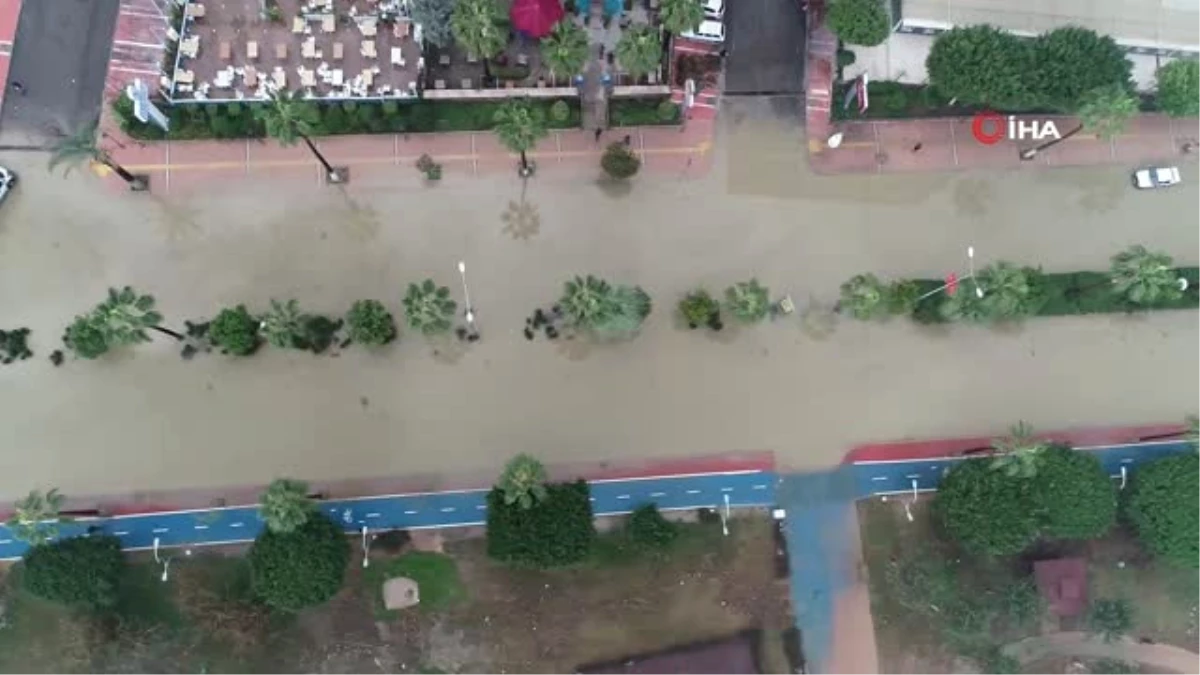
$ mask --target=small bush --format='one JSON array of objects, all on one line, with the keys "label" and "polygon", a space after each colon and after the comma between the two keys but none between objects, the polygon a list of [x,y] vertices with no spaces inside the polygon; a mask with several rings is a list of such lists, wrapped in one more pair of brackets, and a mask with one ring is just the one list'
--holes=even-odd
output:
[{"label": "small bush", "polygon": [[1004,472],[994,470],[989,459],[977,458],[955,464],[943,479],[935,496],[932,508],[938,522],[950,536],[972,552],[993,555],[1009,555],[1021,552],[1036,539],[1038,532],[1038,516],[1031,499],[1029,482],[1011,477]]},{"label": "small bush", "polygon": [[760,284],[756,278],[735,284],[726,289],[726,305],[733,316],[744,323],[750,324],[759,322],[768,317],[771,308],[768,289]]},{"label": "small bush", "polygon": [[94,611],[109,609],[117,605],[119,584],[125,563],[118,538],[109,536],[74,537],[30,548],[23,557],[24,570],[21,579],[23,586],[32,595],[73,608]]},{"label": "small bush", "polygon": [[664,99],[659,103],[656,111],[659,120],[663,122],[673,122],[677,120],[679,116],[679,106],[669,99]]},{"label": "small bush", "polygon": [[359,300],[354,303],[347,315],[346,320],[349,327],[349,338],[357,343],[369,346],[382,346],[394,340],[397,333],[395,322],[393,316],[380,301],[373,300]]},{"label": "small bush", "polygon": [[640,159],[622,143],[610,143],[601,158],[601,167],[610,177],[620,180],[626,179],[636,174],[640,168]]},{"label": "small bush", "polygon": [[718,331],[722,327],[720,316],[720,305],[706,290],[700,289],[687,294],[680,302],[679,307],[681,316],[691,329],[706,326]]},{"label": "small bush", "polygon": [[826,21],[829,28],[838,38],[850,44],[866,46],[875,46],[884,42],[890,34],[891,30],[888,12],[882,0],[831,0],[827,7]]},{"label": "small bush", "polygon": [[589,489],[585,481],[546,485],[546,496],[526,509],[515,503],[507,503],[501,490],[495,488],[487,495],[487,548],[489,557],[504,563],[539,568],[548,568],[573,564],[584,560],[590,552],[595,536]]},{"label": "small bush", "polygon": [[1122,599],[1097,599],[1092,602],[1087,615],[1087,623],[1089,631],[1102,637],[1107,644],[1115,641],[1130,631],[1133,626],[1133,607],[1129,601]]},{"label": "small bush", "polygon": [[556,100],[551,106],[549,110],[549,116],[551,120],[561,123],[567,121],[570,116],[570,108],[566,102],[562,100]]},{"label": "small bush", "polygon": [[841,69],[854,64],[856,61],[856,53],[850,50],[839,48],[836,54],[837,62],[837,67]]},{"label": "small bush", "polygon": [[225,353],[240,356],[245,356],[254,353],[262,343],[259,334],[259,320],[250,314],[242,304],[236,307],[223,309],[211,323],[208,331],[209,339]]},{"label": "small bush", "polygon": [[281,534],[265,530],[255,541],[248,555],[251,571],[252,586],[256,594],[268,605],[286,611],[294,611],[326,602],[340,590],[350,554],[349,544],[339,527],[323,514],[313,514],[304,524],[292,532]]},{"label": "small bush", "polygon": [[1193,452],[1162,458],[1147,463],[1134,470],[1124,505],[1124,516],[1132,526],[1144,546],[1156,555],[1173,564],[1193,568],[1200,566],[1200,456]]},{"label": "small bush", "polygon": [[434,161],[430,155],[426,154],[422,154],[418,159],[416,163],[416,168],[425,175],[426,179],[430,181],[436,181],[441,179],[442,175],[442,165]]},{"label": "small bush", "polygon": [[627,526],[630,538],[636,545],[650,549],[662,549],[667,547],[676,539],[678,532],[676,525],[666,520],[654,504],[645,504],[636,509],[630,516]]}]

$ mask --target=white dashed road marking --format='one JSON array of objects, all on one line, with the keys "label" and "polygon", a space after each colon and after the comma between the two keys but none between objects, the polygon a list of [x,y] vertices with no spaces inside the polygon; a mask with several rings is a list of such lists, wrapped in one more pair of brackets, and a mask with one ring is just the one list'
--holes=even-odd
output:
[{"label": "white dashed road marking", "polygon": [[404,511],[405,516],[406,515],[414,515],[418,513],[418,511],[414,510],[408,510]]},{"label": "white dashed road marking", "polygon": [[169,528],[154,528],[153,530],[152,528],[152,533],[158,534],[161,533],[165,533],[169,531]]},{"label": "white dashed road marking", "polygon": [[446,513],[454,512],[456,510],[455,507],[444,507],[440,509],[441,512]]},{"label": "white dashed road marking", "polygon": [[205,530],[209,528],[209,526],[207,525],[196,525],[195,524],[194,529],[199,530]]},{"label": "white dashed road marking", "polygon": [[687,494],[699,494],[700,490],[693,489],[691,490],[686,490]]},{"label": "white dashed road marking", "polygon": [[230,524],[230,527],[235,528],[240,528],[244,526],[244,522],[236,522]]},{"label": "white dashed road marking", "polygon": [[649,495],[652,497],[657,498],[666,496],[666,493],[662,492],[654,492]]},{"label": "white dashed road marking", "polygon": [[626,500],[630,499],[630,495],[626,494],[624,495],[618,495],[617,499],[622,500]]}]

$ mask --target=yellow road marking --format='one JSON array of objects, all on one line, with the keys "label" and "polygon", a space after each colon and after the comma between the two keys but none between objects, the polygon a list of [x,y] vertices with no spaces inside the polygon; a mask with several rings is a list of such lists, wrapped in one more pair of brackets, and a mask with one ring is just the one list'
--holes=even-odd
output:
[{"label": "yellow road marking", "polygon": [[[188,163],[126,165],[126,169],[135,172],[207,170],[262,168],[307,167],[316,165],[315,158],[298,159],[251,161],[220,161]],[[332,158],[335,163],[351,166],[365,164],[402,164],[415,162],[420,155],[402,156],[395,156],[356,158]],[[668,155],[697,153],[705,155],[712,147],[711,141],[705,140],[694,146],[643,149],[640,153],[650,155]],[[591,150],[563,151],[547,153],[529,153],[532,158],[550,161],[557,157],[579,157],[600,156],[603,151]],[[465,161],[476,161],[497,155],[474,154],[444,155],[435,157],[436,161],[448,162]]]}]

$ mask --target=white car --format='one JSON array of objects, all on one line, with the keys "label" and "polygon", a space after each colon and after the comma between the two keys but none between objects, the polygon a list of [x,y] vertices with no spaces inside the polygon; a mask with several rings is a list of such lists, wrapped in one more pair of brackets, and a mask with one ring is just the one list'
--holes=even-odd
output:
[{"label": "white car", "polygon": [[1178,167],[1151,167],[1135,171],[1133,175],[1134,186],[1139,189],[1153,189],[1174,186],[1182,181]]},{"label": "white car", "polygon": [[10,192],[16,185],[18,181],[16,173],[5,167],[0,166],[0,202],[3,202]]},{"label": "white car", "polygon": [[725,0],[704,0],[704,5],[705,17],[711,20],[722,21],[725,7]]},{"label": "white car", "polygon": [[695,31],[689,31],[679,34],[682,38],[699,41],[715,43],[723,43],[725,39],[725,32],[724,25],[720,21],[704,20]]}]

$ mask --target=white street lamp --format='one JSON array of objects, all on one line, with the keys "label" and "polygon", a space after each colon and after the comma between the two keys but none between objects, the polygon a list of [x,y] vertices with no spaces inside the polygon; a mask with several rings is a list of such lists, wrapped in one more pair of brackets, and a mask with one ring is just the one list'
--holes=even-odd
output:
[{"label": "white street lamp", "polygon": [[724,536],[729,536],[728,521],[730,514],[730,503],[729,496],[727,493],[723,495],[724,503],[724,510],[722,513],[722,527]]},{"label": "white street lamp", "polygon": [[361,529],[361,543],[363,551],[363,564],[362,562],[363,569],[369,567],[369,551],[368,528],[365,524]]},{"label": "white street lamp", "polygon": [[[974,246],[968,246],[967,250],[968,264],[969,272],[960,280],[970,279],[974,286],[976,297],[980,298],[984,298],[984,292],[976,280],[976,274],[974,266]],[[920,296],[916,299],[918,302],[944,290],[957,282],[961,279],[954,279]]]},{"label": "white street lamp", "polygon": [[465,261],[459,261],[457,267],[463,289],[465,309],[464,316],[467,323],[471,330],[475,330],[475,314],[470,299],[469,292],[465,272],[466,268]]},{"label": "white street lamp", "polygon": [[163,566],[163,570],[161,576],[161,581],[164,582],[168,581],[169,573],[170,558],[164,558],[160,557],[159,553],[160,539],[156,536],[153,540],[153,554],[156,562]]}]

